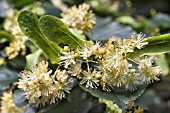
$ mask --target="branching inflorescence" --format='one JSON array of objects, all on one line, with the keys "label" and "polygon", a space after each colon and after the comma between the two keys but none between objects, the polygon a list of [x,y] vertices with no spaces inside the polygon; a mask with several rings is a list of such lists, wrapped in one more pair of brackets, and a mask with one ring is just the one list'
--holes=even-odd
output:
[{"label": "branching inflorescence", "polygon": [[[135,48],[142,49],[146,44],[147,46],[147,42],[144,42],[144,37],[143,39],[142,34],[139,34],[136,38],[134,34],[128,39],[122,39],[124,40],[111,38],[105,45],[101,46],[102,45],[98,42],[95,44],[85,44],[83,48],[81,50],[80,48],[75,51],[70,50],[67,45],[67,50],[66,52],[64,48],[60,57],[61,63],[59,64],[64,65],[64,66],[72,76],[76,76],[79,81],[80,79],[80,85],[84,84],[88,88],[97,88],[100,86],[102,87],[104,91],[110,91],[116,87],[121,87],[125,86],[126,89],[130,88],[131,90],[135,89],[135,86],[144,82],[149,82],[153,80],[159,80],[158,76],[160,75],[161,71],[160,67],[158,66],[153,67],[153,58],[149,56],[142,57],[139,59],[135,59],[135,63],[132,65],[126,56],[127,53],[132,52],[133,52]],[[135,67],[135,64],[139,66]],[[82,67],[84,66],[85,68]]]},{"label": "branching inflorescence", "polygon": [[143,42],[143,38],[140,33],[135,39],[133,34],[129,39],[122,39],[124,40],[112,38],[103,46],[98,42],[96,44],[86,43],[83,48],[79,48],[75,51],[67,46],[64,47],[61,51],[59,66],[60,69],[57,69],[53,75],[52,70],[48,69],[48,63],[43,61],[39,63],[34,67],[32,67],[31,71],[25,71],[21,72],[20,77],[18,84],[18,88],[25,91],[25,95],[29,102],[36,106],[45,105],[48,103],[52,104],[59,100],[66,97],[65,93],[69,93],[71,89],[69,85],[71,82],[67,76],[74,77],[79,81],[81,85],[85,85],[88,88],[98,88],[102,87],[103,91],[110,91],[114,90],[114,87],[119,87],[119,88],[123,87],[128,88],[132,90],[136,89],[136,85],[150,82],[154,80],[159,80],[158,76],[160,75],[161,71],[160,67],[158,66],[153,67],[153,58],[148,56],[142,57],[140,59],[136,59],[135,62],[138,66],[134,68],[133,64],[126,58],[126,53],[133,52],[134,48],[141,48],[145,46],[148,42]]},{"label": "branching inflorescence", "polygon": [[[35,66],[31,68],[31,71],[25,71],[21,72],[20,77],[18,84],[18,88],[25,91],[25,95],[29,102],[36,106],[36,107],[43,106],[50,103],[51,104],[66,97],[66,94],[71,90],[70,83],[73,83],[72,78],[76,78],[80,85],[84,85],[88,88],[96,88],[101,89],[104,91],[113,91],[115,87],[128,89],[133,90],[137,89],[136,86],[141,84],[159,80],[158,76],[160,75],[161,71],[160,66],[153,66],[153,56],[142,56],[132,61],[127,56],[128,53],[133,53],[135,49],[140,49],[149,43],[145,41],[143,34],[142,33],[138,35],[134,34],[127,39],[117,39],[113,37],[105,44],[103,45],[99,42],[94,43],[88,40],[83,46],[78,48],[75,50],[68,46],[65,46],[61,49],[59,58],[58,67],[53,75],[52,70],[48,69],[48,63],[44,61],[40,62]],[[72,27],[82,31],[86,32],[90,30],[94,27],[95,21],[93,20],[94,16],[90,10],[89,12],[89,6],[86,4],[82,4],[84,5],[78,7],[74,7],[62,14],[63,18],[63,22],[69,27]]]},{"label": "branching inflorescence", "polygon": [[22,54],[25,54],[26,50],[25,43],[27,40],[26,36],[23,35],[21,31],[17,22],[17,20],[19,12],[16,10],[10,9],[9,11],[8,9],[7,16],[7,17],[4,24],[4,29],[9,32],[12,36],[12,38],[9,46],[5,48],[5,50],[7,54],[9,59],[12,59],[19,55],[19,52],[22,52]]}]

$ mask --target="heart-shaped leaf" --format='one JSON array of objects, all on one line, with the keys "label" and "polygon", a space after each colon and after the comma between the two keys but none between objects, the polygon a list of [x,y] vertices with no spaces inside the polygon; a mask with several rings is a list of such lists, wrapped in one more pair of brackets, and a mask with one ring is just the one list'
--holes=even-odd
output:
[{"label": "heart-shaped leaf", "polygon": [[49,57],[52,63],[56,63],[58,62],[57,58],[59,54],[60,50],[59,46],[48,41],[42,33],[39,27],[38,23],[38,19],[35,14],[30,11],[25,10],[23,11],[19,14],[18,21],[20,27],[22,32],[37,46],[41,49],[47,54],[48,54]]},{"label": "heart-shaped leaf", "polygon": [[100,89],[88,88],[87,89],[84,85],[80,85],[80,87],[94,96],[99,98],[108,100],[116,102],[116,103],[120,108],[124,108],[125,106],[128,102],[128,100],[136,100],[144,91],[147,85],[141,85],[136,89],[138,90],[132,91],[115,91],[115,90],[111,92],[105,92]]},{"label": "heart-shaped leaf", "polygon": [[78,47],[82,47],[84,44],[86,42],[77,37],[69,31],[69,30],[61,20],[56,17],[52,16],[42,16],[39,21],[40,28],[42,32],[46,37],[47,39],[56,44],[61,44],[61,43],[69,45],[70,47],[76,49]]}]

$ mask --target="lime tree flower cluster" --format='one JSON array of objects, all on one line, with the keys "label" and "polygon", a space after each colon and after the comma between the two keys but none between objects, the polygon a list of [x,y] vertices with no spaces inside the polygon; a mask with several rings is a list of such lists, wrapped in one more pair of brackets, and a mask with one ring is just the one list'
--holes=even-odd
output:
[{"label": "lime tree flower cluster", "polygon": [[[138,85],[148,83],[159,80],[159,76],[161,73],[161,67],[153,65],[154,61],[152,56],[141,56],[136,59],[132,60],[128,58],[128,53],[133,53],[135,49],[141,49],[149,43],[145,39],[143,33],[137,34],[139,35],[134,34],[127,39],[122,39],[113,37],[104,45],[99,42],[85,41],[76,48],[69,47],[68,41],[63,41],[63,43],[59,44],[60,46],[56,56],[56,61],[58,61],[55,72],[48,68],[48,62],[44,61],[39,62],[37,65],[32,67],[30,71],[22,71],[19,76],[20,76],[19,82],[17,82],[18,88],[24,91],[24,94],[30,103],[36,107],[40,107],[44,106],[48,104],[52,104],[65,98],[66,98],[67,94],[72,90],[73,84],[78,83],[88,88],[94,89],[100,89],[106,92],[112,91],[116,88],[121,88],[127,90],[136,90]],[[62,14],[62,20],[66,25],[67,27],[74,28],[78,30],[82,30],[83,33],[88,32],[94,27],[95,23],[94,18],[94,14],[89,9],[89,5],[83,4],[78,7],[74,6]],[[65,31],[63,36],[67,36],[67,32],[66,34]],[[70,38],[70,36],[67,37]]]},{"label": "lime tree flower cluster", "polygon": [[13,99],[12,91],[8,91],[10,92],[4,92],[2,97],[1,98],[1,105],[0,109],[1,113],[22,113],[23,112],[25,108],[23,107],[19,108],[14,104]]},{"label": "lime tree flower cluster", "polygon": [[67,9],[64,13],[61,14],[62,18],[62,20],[65,24],[66,25],[69,27],[77,29],[77,30],[81,30],[85,32],[89,32],[95,25],[96,21],[95,23],[95,17],[93,13],[92,14],[92,10],[90,10],[90,6],[89,5],[84,3],[85,4],[79,5],[78,9],[76,6],[74,6],[72,7]]},{"label": "lime tree flower cluster", "polygon": [[17,20],[19,12],[16,10],[10,9],[6,12],[7,16],[7,17],[4,24],[4,29],[12,35],[12,38],[9,46],[5,48],[5,50],[7,54],[9,59],[12,59],[19,55],[19,52],[22,52],[23,56],[25,54],[26,50],[25,41],[26,43],[27,39],[26,36],[23,35],[21,31],[17,22]]},{"label": "lime tree flower cluster", "polygon": [[80,82],[81,85],[85,85],[88,88],[98,88],[100,85],[104,91],[111,91],[116,87],[120,87],[118,88],[125,87],[126,89],[130,88],[132,90],[136,89],[136,85],[144,83],[147,83],[155,80],[159,80],[158,76],[161,74],[161,68],[158,66],[153,66],[153,57],[149,56],[140,57],[139,59],[134,59],[136,60],[132,62],[134,62],[138,65],[135,69],[135,66],[130,63],[129,59],[126,57],[127,53],[133,52],[135,48],[140,49],[147,45],[148,43],[144,41],[143,34],[139,34],[138,36],[133,35],[127,39],[116,39],[113,37],[104,45],[103,46],[98,42],[95,44],[90,43],[86,43],[83,47],[84,48],[79,48],[75,51],[72,50],[67,46],[66,45],[61,53],[60,60],[60,65],[62,65],[67,69],[69,74],[76,77]]},{"label": "lime tree flower cluster", "polygon": [[[6,11],[6,18],[4,23],[4,27],[5,31],[6,31],[11,34],[11,39],[10,39],[11,41],[9,45],[5,49],[6,54],[7,54],[9,59],[13,59],[19,55],[21,51],[21,55],[25,55],[26,53],[26,44],[25,44],[27,40],[28,40],[26,36],[22,33],[18,24],[18,19],[19,11],[15,9],[14,9],[11,8]],[[37,3],[35,8],[34,6],[33,9],[29,9],[31,10],[39,16],[41,16],[45,14],[45,12],[43,8],[39,6],[41,5]]]},{"label": "lime tree flower cluster", "polygon": [[[72,50],[69,46],[65,46],[61,51],[59,59],[60,60],[58,64],[60,66],[56,70],[54,74],[52,74],[52,70],[48,69],[48,63],[44,61],[40,62],[35,66],[31,68],[31,71],[25,71],[21,72],[19,81],[18,86],[21,90],[25,91],[25,95],[29,102],[36,106],[36,107],[43,106],[47,104],[52,104],[59,100],[66,97],[66,95],[71,89],[70,85],[73,81],[69,79],[69,76],[77,79],[79,81],[80,85],[84,85],[88,88],[99,88],[101,87],[103,91],[112,91],[116,87],[128,89],[132,90],[136,89],[136,85],[144,83],[148,83],[150,82],[159,80],[158,76],[161,74],[161,68],[158,66],[153,66],[153,57],[149,56],[144,56],[134,60],[135,64],[131,63],[126,56],[128,52],[133,52],[135,48],[140,49],[149,43],[144,41],[143,35],[139,34],[138,36],[133,35],[127,39],[115,39],[113,36],[104,46],[98,42],[94,43],[92,42],[88,42],[81,48],[77,48],[77,50]],[[137,65],[135,69],[133,65]]]},{"label": "lime tree flower cluster", "polygon": [[25,91],[25,96],[29,101],[31,103],[35,106],[38,107],[44,106],[47,104],[52,104],[59,100],[60,100],[66,97],[66,94],[64,93],[69,93],[69,89],[70,91],[71,89],[69,86],[70,81],[69,81],[68,77],[68,73],[65,72],[67,71],[56,70],[56,71],[53,76],[52,74],[52,70],[48,69],[48,62],[43,61],[39,63],[36,66],[32,67],[31,71],[22,71],[20,74],[20,78],[18,84],[18,88],[19,88],[24,91]]}]

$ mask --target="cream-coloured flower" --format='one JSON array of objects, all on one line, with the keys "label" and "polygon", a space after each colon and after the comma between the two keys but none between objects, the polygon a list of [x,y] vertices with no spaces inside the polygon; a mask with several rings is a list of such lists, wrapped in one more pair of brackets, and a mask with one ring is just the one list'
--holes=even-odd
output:
[{"label": "cream-coloured flower", "polygon": [[144,113],[144,109],[140,107],[135,105],[134,102],[135,101],[129,100],[127,105],[126,108],[126,113],[131,113],[132,110],[134,113]]},{"label": "cream-coloured flower", "polygon": [[99,87],[99,82],[98,84],[99,80],[98,81],[95,77],[98,72],[95,70],[94,69],[92,73],[90,70],[86,71],[85,70],[81,73],[85,76],[83,76],[81,82],[80,80],[80,84],[86,84],[86,87],[89,88],[89,87],[93,88],[97,88],[98,85]]},{"label": "cream-coloured flower", "polygon": [[0,57],[0,66],[7,64],[6,63],[6,61],[4,57]]},{"label": "cream-coloured flower", "polygon": [[80,57],[81,57],[85,60],[89,58],[93,53],[92,50],[91,50],[89,45],[85,44],[84,43],[84,47],[78,51],[80,55]]},{"label": "cream-coloured flower", "polygon": [[63,82],[55,81],[54,86],[57,88],[53,91],[57,90],[57,92],[53,94],[57,97],[57,98],[61,100],[61,99],[66,98],[66,94],[70,93],[71,88],[69,86],[70,82],[68,81]]},{"label": "cream-coloured flower", "polygon": [[[65,47],[60,57],[60,61],[61,60],[59,64],[63,65],[68,69],[68,73],[73,76],[74,76],[80,80],[80,85],[84,85],[88,88],[96,88],[100,85],[104,91],[111,91],[116,87],[122,88],[123,86],[124,88],[133,90],[136,89],[136,85],[141,83],[142,82],[149,82],[155,80],[159,80],[158,76],[161,72],[161,68],[157,66],[153,67],[152,62],[153,64],[152,58],[146,58],[140,57],[140,59],[139,60],[135,60],[136,65],[138,65],[138,69],[137,70],[132,68],[132,64],[129,60],[126,55],[130,52],[133,52],[135,48],[141,49],[143,47],[147,44],[144,39],[142,34],[139,34],[137,38],[133,36],[127,39],[118,39],[112,38],[103,46],[98,42],[94,43],[86,42],[82,48],[79,48],[75,51],[70,50],[68,47]],[[59,69],[59,78],[63,77],[67,75],[66,71],[60,71]],[[83,64],[87,64],[87,67],[83,67]],[[75,55],[77,56],[79,57],[75,57]]]},{"label": "cream-coloured flower", "polygon": [[45,15],[46,12],[44,8],[40,6],[42,5],[41,2],[36,2],[33,6],[31,10],[31,11],[37,15],[37,16],[41,16]]},{"label": "cream-coloured flower", "polygon": [[19,55],[19,53],[21,50],[24,55],[26,51],[25,42],[25,40],[19,39],[18,40],[12,41],[9,46],[5,48],[6,54],[7,54],[9,59],[12,59]]},{"label": "cream-coloured flower", "polygon": [[66,52],[62,52],[62,54],[59,58],[60,60],[60,64],[63,64],[65,68],[69,68],[67,67],[71,64],[75,64],[76,63],[75,58],[75,52],[74,51],[68,52],[70,51]]},{"label": "cream-coloured flower", "polygon": [[105,91],[109,92],[113,90],[114,88],[114,84],[113,86],[112,79],[105,73],[104,73],[100,81],[100,85],[102,86],[102,90]]},{"label": "cream-coloured flower", "polygon": [[139,60],[139,66],[138,64],[139,71],[141,74],[143,83],[144,82],[150,82],[154,80],[158,81],[159,80],[158,76],[161,74],[161,70],[160,66],[155,66],[154,68],[152,64],[154,60],[153,61],[153,57],[148,57],[150,58],[145,57],[145,58]]},{"label": "cream-coloured flower", "polygon": [[96,44],[92,45],[90,48],[90,49],[93,53],[97,53],[98,55],[99,50],[101,47],[101,46],[100,42],[96,42]]},{"label": "cream-coloured flower", "polygon": [[56,95],[59,100],[60,98],[60,100],[64,98],[66,98],[66,93],[71,93],[69,92],[71,89],[71,87],[69,87],[70,82],[68,78],[68,72],[65,70],[60,71],[62,70],[56,70],[55,75],[56,75],[57,81],[54,82],[54,84],[57,90],[58,91]]},{"label": "cream-coloured flower", "polygon": [[124,40],[120,39],[118,40],[119,42],[119,47],[121,52],[125,54],[129,52],[133,52],[134,48],[132,45],[132,40],[128,39],[122,39]]},{"label": "cream-coloured flower", "polygon": [[67,8],[68,6],[64,4],[62,0],[50,0],[55,7],[59,8],[63,11],[65,11],[69,8]]},{"label": "cream-coloured flower", "polygon": [[48,62],[43,61],[39,63],[36,66],[32,67],[31,71],[22,71],[20,74],[20,78],[18,84],[18,88],[24,91],[25,91],[25,97],[29,100],[29,104],[30,103],[37,107],[45,106],[47,104],[52,104],[59,100],[66,97],[66,93],[69,93],[69,89],[70,91],[71,89],[69,86],[70,82],[68,78],[68,72],[65,70],[62,71],[57,69],[53,76],[52,74],[52,70],[48,69]]},{"label": "cream-coloured flower", "polygon": [[0,98],[2,99],[1,103],[0,112],[3,113],[22,113],[23,112],[25,108],[24,107],[20,108],[19,108],[14,104],[13,99],[12,91],[8,92],[4,92],[2,97]]},{"label": "cream-coloured flower", "polygon": [[49,70],[48,67],[48,63],[43,61],[39,63],[34,67],[32,67],[31,71],[24,71],[20,73],[20,75],[21,79],[19,79],[18,86],[20,89],[25,91],[25,95],[29,102],[33,104],[37,107],[42,106],[40,105],[45,106],[50,100],[51,90],[54,89],[53,84],[52,77],[51,79],[50,75],[52,72],[52,70]]},{"label": "cream-coloured flower", "polygon": [[68,72],[72,75],[70,76],[75,76],[79,78],[81,71],[82,73],[81,62],[79,61],[77,62],[75,62],[77,63],[72,65],[68,68]]},{"label": "cream-coloured flower", "polygon": [[135,34],[131,36],[133,42],[132,46],[137,47],[139,49],[143,48],[144,46],[148,44],[148,42],[145,42],[145,38],[144,37],[145,35],[141,33],[136,36],[138,37],[135,37]]},{"label": "cream-coloured flower", "polygon": [[25,52],[26,54],[26,50],[25,43],[27,40],[27,39],[22,33],[19,27],[17,20],[19,12],[16,10],[11,9],[7,11],[7,17],[4,23],[4,29],[10,33],[13,37],[12,41],[10,43],[9,47],[6,47],[5,50],[7,54],[9,59],[12,59],[19,55],[20,50],[24,56]]},{"label": "cream-coloured flower", "polygon": [[117,104],[112,101],[101,99],[99,99],[99,102],[102,103],[106,104],[106,108],[108,113],[122,113],[122,109],[121,109],[116,105]]},{"label": "cream-coloured flower", "polygon": [[126,79],[125,84],[126,89],[130,88],[128,89],[133,90],[137,89],[136,88],[136,85],[140,84],[139,83],[138,78],[139,76],[138,75],[140,74],[136,73],[134,74],[129,74]]},{"label": "cream-coloured flower", "polygon": [[90,6],[89,5],[84,3],[85,4],[79,5],[78,9],[76,6],[74,6],[70,8],[65,12],[60,15],[63,17],[62,20],[68,27],[72,27],[85,32],[89,32],[95,25],[95,20],[94,15],[90,9]]}]

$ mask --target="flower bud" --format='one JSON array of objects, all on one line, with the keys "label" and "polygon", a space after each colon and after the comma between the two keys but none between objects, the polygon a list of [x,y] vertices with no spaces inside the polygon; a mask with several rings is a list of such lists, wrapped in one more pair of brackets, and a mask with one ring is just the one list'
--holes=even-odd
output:
[{"label": "flower bud", "polygon": [[74,58],[79,58],[80,56],[80,54],[79,53],[75,53],[74,56]]},{"label": "flower bud", "polygon": [[68,52],[69,51],[69,47],[68,46],[64,46],[64,50],[63,48],[64,52]]},{"label": "flower bud", "polygon": [[95,76],[96,79],[99,79],[103,76],[99,73],[97,73]]},{"label": "flower bud", "polygon": [[136,70],[134,69],[130,69],[130,74],[135,74],[136,72]]},{"label": "flower bud", "polygon": [[106,48],[102,48],[98,50],[100,51],[98,52],[100,55],[104,55],[106,52]]}]

